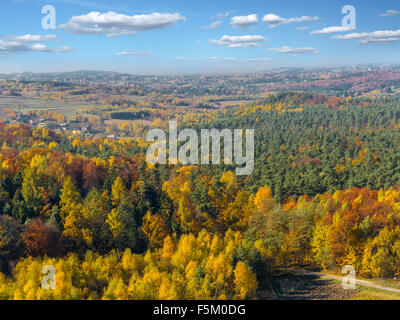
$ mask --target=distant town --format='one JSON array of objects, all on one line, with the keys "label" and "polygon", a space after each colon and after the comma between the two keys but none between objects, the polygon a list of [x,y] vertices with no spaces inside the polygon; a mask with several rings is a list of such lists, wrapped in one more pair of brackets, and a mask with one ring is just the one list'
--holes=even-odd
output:
[{"label": "distant town", "polygon": [[400,66],[364,65],[355,67],[277,69],[266,72],[243,74],[190,75],[164,76],[160,75],[148,76],[125,74],[113,72],[81,71],[62,73],[42,73],[0,74],[0,119],[8,124],[22,123],[82,137],[97,137],[104,136],[109,138],[138,137],[157,120],[172,118],[189,110],[203,114],[218,110],[262,100],[271,93],[295,91],[339,97],[361,97],[370,98],[395,96],[400,94]]}]

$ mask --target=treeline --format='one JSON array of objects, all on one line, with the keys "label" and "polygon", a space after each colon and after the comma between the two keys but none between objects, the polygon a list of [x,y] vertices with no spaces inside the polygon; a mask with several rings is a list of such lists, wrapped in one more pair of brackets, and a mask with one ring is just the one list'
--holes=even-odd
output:
[{"label": "treeline", "polygon": [[120,112],[112,112],[111,115],[111,119],[128,120],[147,119],[152,115],[149,111],[145,110],[140,110],[142,111]]}]

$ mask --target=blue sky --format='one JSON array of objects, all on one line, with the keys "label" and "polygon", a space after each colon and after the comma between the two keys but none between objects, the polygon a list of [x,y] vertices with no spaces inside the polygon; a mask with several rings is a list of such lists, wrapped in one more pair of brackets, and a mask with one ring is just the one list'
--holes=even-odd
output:
[{"label": "blue sky", "polygon": [[[0,14],[0,73],[32,71],[37,72],[84,70],[109,70],[143,74],[235,72],[262,71],[278,67],[329,66],[369,63],[400,63],[400,2],[396,0],[349,0],[345,1],[285,0],[274,1],[256,0],[204,0],[200,1],[184,0],[2,0]],[[46,30],[42,28],[42,8],[46,5],[53,5],[56,11],[56,29]],[[341,13],[343,5],[352,5],[356,10],[356,30],[342,26],[342,18],[346,15]]]}]

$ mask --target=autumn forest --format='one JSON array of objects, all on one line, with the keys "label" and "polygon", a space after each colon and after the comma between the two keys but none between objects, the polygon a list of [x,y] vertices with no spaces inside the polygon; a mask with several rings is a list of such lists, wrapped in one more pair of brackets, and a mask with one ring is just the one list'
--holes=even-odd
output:
[{"label": "autumn forest", "polygon": [[[365,278],[392,278],[400,275],[400,99],[380,97],[337,98],[303,93],[272,94],[261,100],[219,110],[198,109],[177,115],[181,128],[255,128],[255,166],[252,175],[241,177],[234,174],[235,166],[225,165],[174,166],[170,165],[152,165],[146,162],[145,154],[148,144],[144,138],[147,129],[143,128],[143,137],[131,138],[79,137],[25,124],[0,124],[0,299],[250,299],[270,296],[273,292],[272,279],[275,268],[311,266],[338,271],[344,265],[353,265],[358,274]],[[42,289],[42,267],[46,265],[55,266],[57,287],[53,290]],[[166,113],[156,117],[153,124],[166,129],[171,115]]]}]

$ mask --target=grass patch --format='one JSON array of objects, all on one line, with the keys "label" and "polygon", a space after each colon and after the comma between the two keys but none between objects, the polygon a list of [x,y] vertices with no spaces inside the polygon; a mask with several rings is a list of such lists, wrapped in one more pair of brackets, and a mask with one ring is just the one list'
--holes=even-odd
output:
[{"label": "grass patch", "polygon": [[358,285],[357,284],[357,288],[361,290],[349,300],[400,300],[400,294],[398,293],[385,291],[383,290],[373,288],[365,287]]}]

